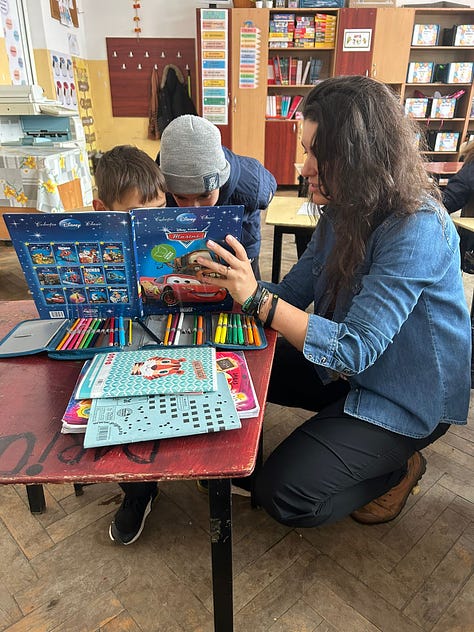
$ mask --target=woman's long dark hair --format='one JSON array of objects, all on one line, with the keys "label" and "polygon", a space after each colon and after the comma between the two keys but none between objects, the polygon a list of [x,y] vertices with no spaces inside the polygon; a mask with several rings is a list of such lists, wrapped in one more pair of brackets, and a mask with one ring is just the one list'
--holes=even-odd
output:
[{"label": "woman's long dark hair", "polygon": [[364,258],[367,241],[374,229],[391,214],[408,215],[416,211],[427,192],[438,197],[437,189],[427,174],[417,141],[415,124],[405,116],[398,98],[387,86],[375,80],[361,76],[341,76],[325,80],[313,88],[306,98],[303,107],[303,118],[318,124],[317,131],[312,143],[311,150],[318,161],[319,185],[323,194],[330,199],[330,207],[334,210],[336,242],[329,263],[328,271],[334,287],[348,286],[357,267]]}]

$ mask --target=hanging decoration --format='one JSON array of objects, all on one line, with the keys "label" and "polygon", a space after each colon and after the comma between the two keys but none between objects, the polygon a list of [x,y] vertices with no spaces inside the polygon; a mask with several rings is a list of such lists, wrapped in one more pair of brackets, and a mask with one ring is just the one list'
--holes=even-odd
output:
[{"label": "hanging decoration", "polygon": [[137,38],[138,39],[139,39],[141,31],[140,22],[139,10],[141,6],[140,2],[133,2],[132,4],[135,14],[133,18],[134,26],[134,32]]}]

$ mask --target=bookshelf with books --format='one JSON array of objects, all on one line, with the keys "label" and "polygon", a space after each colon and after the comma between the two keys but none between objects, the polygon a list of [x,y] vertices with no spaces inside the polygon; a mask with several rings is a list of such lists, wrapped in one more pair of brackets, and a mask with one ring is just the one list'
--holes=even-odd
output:
[{"label": "bookshelf with books", "polygon": [[290,185],[298,183],[294,166],[294,162],[299,162],[301,122],[298,118],[298,111],[306,94],[319,80],[333,75],[338,9],[280,9],[269,9],[267,104],[265,130],[265,165],[275,176],[279,185]]},{"label": "bookshelf with books", "polygon": [[474,9],[460,8],[415,8],[414,12],[412,33],[406,78],[401,87],[401,96],[406,112],[420,123],[420,134],[425,137],[428,148],[426,153],[429,161],[455,161],[461,145],[464,141],[474,134],[474,112],[472,106],[474,95]]}]

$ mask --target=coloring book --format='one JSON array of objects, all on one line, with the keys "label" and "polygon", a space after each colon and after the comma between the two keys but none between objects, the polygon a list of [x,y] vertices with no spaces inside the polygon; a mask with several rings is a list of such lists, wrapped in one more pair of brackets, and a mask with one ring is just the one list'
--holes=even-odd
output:
[{"label": "coloring book", "polygon": [[104,353],[95,355],[77,389],[77,399],[98,398],[128,397],[152,394],[185,393],[198,393],[215,391],[217,387],[216,349],[208,346],[169,348]]},{"label": "coloring book", "polygon": [[221,244],[228,233],[240,239],[243,206],[216,206],[193,208],[151,208],[120,212],[37,213],[33,214],[7,213],[3,216],[41,319],[60,318],[85,318],[136,317],[173,311],[217,311],[232,308],[232,298],[225,289],[219,286],[218,276],[212,284],[202,276],[202,268],[196,261],[198,256],[214,258],[205,245],[209,238]]},{"label": "coloring book", "polygon": [[151,395],[140,397],[134,397],[103,399],[93,399],[89,419],[84,436],[84,447],[88,448],[200,434],[241,428],[241,423],[233,402],[224,373],[217,375],[217,391],[200,394]]},{"label": "coloring book", "polygon": [[260,412],[260,407],[255,392],[252,380],[245,357],[244,353],[240,351],[216,351],[216,359],[218,372],[223,372],[227,379],[228,383],[239,417],[244,418],[255,417]]}]

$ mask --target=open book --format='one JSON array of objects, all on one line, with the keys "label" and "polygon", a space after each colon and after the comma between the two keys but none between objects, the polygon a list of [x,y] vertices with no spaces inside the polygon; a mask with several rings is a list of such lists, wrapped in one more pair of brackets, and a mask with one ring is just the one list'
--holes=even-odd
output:
[{"label": "open book", "polygon": [[212,284],[202,276],[202,267],[196,261],[198,256],[216,258],[205,246],[209,238],[221,244],[228,233],[240,239],[243,206],[216,206],[193,208],[158,208],[136,209],[129,212],[88,212],[25,214],[20,213],[4,214],[4,219],[41,319],[58,318],[76,318],[139,317],[184,309],[205,312],[228,310],[232,308],[233,300],[226,290],[219,286],[218,277]]}]

